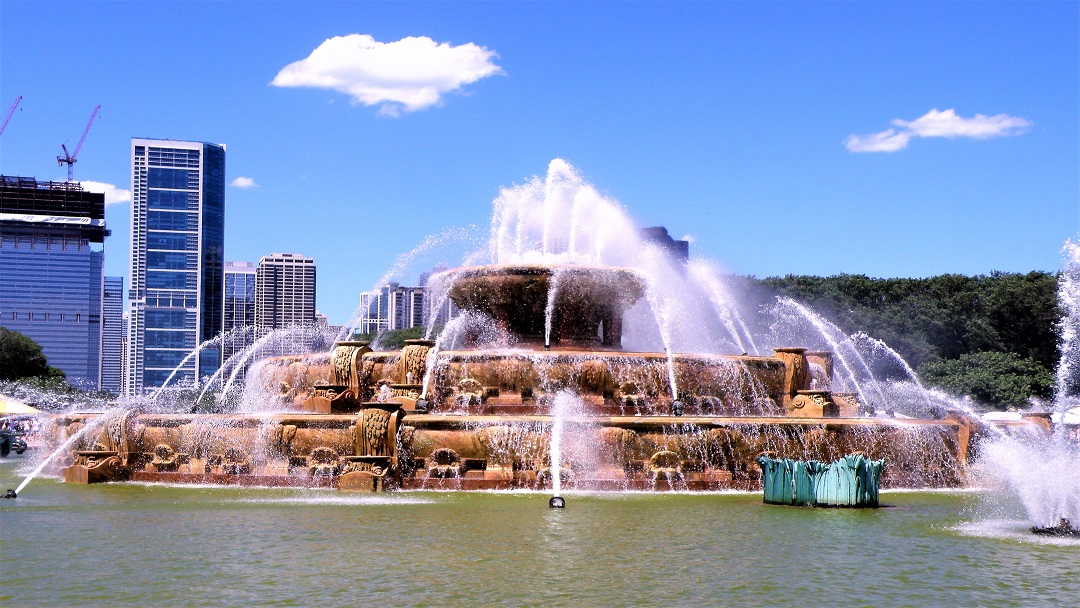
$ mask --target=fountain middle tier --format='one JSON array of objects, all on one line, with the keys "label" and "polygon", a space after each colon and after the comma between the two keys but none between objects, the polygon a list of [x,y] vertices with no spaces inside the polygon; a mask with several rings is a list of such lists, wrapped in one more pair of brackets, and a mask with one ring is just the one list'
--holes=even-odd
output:
[{"label": "fountain middle tier", "polygon": [[[430,358],[433,342],[414,340],[399,352],[370,352],[364,345],[339,347],[356,351],[335,355],[334,360],[356,358],[352,365],[333,368],[330,383],[315,383],[313,397],[302,404],[304,411],[323,413],[354,411],[360,403],[378,398],[388,387],[390,396],[411,413],[422,396],[426,400],[427,411],[458,414],[515,415],[549,413],[554,395],[568,390],[578,395],[587,413],[597,415],[668,415],[672,401],[666,354],[601,351],[535,351],[512,349],[477,351],[440,351]],[[805,385],[789,391],[784,360],[770,357],[673,355],[673,364],[686,414],[727,415],[782,415]],[[425,395],[422,379],[431,374]]]}]

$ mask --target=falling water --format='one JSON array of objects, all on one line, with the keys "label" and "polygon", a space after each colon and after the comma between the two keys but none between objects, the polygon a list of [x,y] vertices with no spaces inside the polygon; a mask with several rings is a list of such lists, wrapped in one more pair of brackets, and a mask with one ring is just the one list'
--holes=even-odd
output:
[{"label": "falling water", "polygon": [[1058,295],[1059,305],[1064,313],[1059,325],[1061,340],[1061,353],[1056,374],[1056,382],[1055,399],[1060,412],[1072,406],[1080,392],[1080,380],[1076,372],[1080,363],[1080,345],[1077,340],[1080,335],[1080,243],[1069,239],[1063,249],[1065,264],[1059,278]]},{"label": "falling water", "polygon": [[928,407],[932,407],[933,405],[930,395],[918,377],[915,371],[905,359],[896,351],[887,345],[884,341],[874,338],[863,332],[857,332],[851,336],[852,342],[863,341],[869,344],[874,351],[886,353],[891,358],[900,365],[922,393]]},{"label": "falling water", "polygon": [[72,435],[45,458],[26,476],[15,490],[16,495],[21,494],[24,488],[51,462],[59,455],[63,453],[89,430],[102,426],[107,418],[106,414],[101,414],[100,416],[88,422],[78,431]]},{"label": "falling water", "polygon": [[561,496],[561,480],[562,446],[565,423],[565,418],[576,403],[578,397],[572,393],[564,391],[556,394],[552,408],[552,424],[550,444],[550,466],[553,496],[557,497]]},{"label": "falling water", "polygon": [[[1021,504],[1029,521],[1036,527],[1044,528],[1056,526],[1064,519],[1075,529],[1080,523],[1080,450],[1074,438],[1066,437],[1059,424],[1059,432],[1049,436],[1042,432],[1002,433],[980,447],[979,469],[986,479],[1007,489]],[[1059,323],[1061,339],[1061,354],[1056,374],[1055,411],[1063,418],[1070,409],[1075,407],[1080,381],[1074,376],[1080,357],[1080,346],[1077,339],[1080,334],[1080,245],[1069,239],[1063,248],[1064,266],[1059,278],[1058,297],[1063,316]]]},{"label": "falling water", "polygon": [[552,274],[548,282],[548,287],[547,300],[544,313],[545,317],[545,349],[549,349],[551,344],[551,335],[554,310],[559,287],[560,279],[563,273],[561,268],[556,268]]},{"label": "falling water", "polygon": [[[842,346],[839,341],[834,338],[834,333],[843,335],[839,328],[813,312],[797,301],[786,297],[777,297],[778,303],[782,306],[795,310],[798,314],[811,323],[814,327],[827,342],[844,369],[863,403],[870,404],[865,395],[854,371],[844,355]],[[859,362],[869,378],[873,381],[873,375],[865,361],[858,352],[852,349],[858,362]],[[877,383],[872,383],[884,406],[888,404],[886,396]]]},{"label": "falling water", "polygon": [[[153,401],[165,389],[168,384],[193,357],[200,353],[203,349],[220,344],[223,338],[223,334],[219,334],[213,338],[206,340],[184,358],[173,370],[170,374],[154,393],[151,398]],[[199,381],[196,378],[196,383]]]},{"label": "falling water", "polygon": [[[732,299],[722,283],[717,276],[717,271],[708,262],[701,260],[693,260],[688,263],[690,271],[696,282],[706,289],[710,303],[741,352],[757,354],[760,352],[737,309],[731,305]],[[744,334],[750,346],[748,350],[743,340]]]}]

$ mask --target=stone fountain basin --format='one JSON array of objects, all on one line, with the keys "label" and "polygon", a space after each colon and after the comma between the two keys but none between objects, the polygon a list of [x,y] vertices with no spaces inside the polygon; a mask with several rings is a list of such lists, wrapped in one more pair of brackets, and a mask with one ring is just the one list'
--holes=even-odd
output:
[{"label": "stone fountain basin", "polygon": [[[756,489],[761,486],[755,458],[764,451],[801,459],[829,460],[857,450],[873,458],[889,457],[890,463],[882,487],[956,487],[964,484],[971,425],[962,419],[897,421],[866,418],[824,419],[778,417],[666,416],[570,416],[564,422],[565,469],[575,474],[565,487],[611,490],[683,490]],[[107,430],[72,447],[73,454],[101,445],[124,464],[114,471],[118,478],[147,482],[231,484],[251,486],[303,486],[336,487],[348,464],[374,456],[362,453],[363,439],[357,431],[361,416],[266,413],[225,415],[131,414],[125,418],[120,437]],[[407,489],[447,489],[546,488],[552,416],[499,416],[406,413],[401,419],[396,438],[381,457],[395,468],[392,486]],[[54,416],[48,443],[58,446],[68,430],[87,423],[94,415]],[[314,464],[327,464],[326,453],[336,454],[342,473],[317,478],[309,473]],[[165,452],[185,456],[176,466],[166,470],[153,466],[153,454]],[[453,478],[433,478],[427,471],[447,458],[458,466]],[[664,479],[677,482],[658,487],[650,468],[660,455],[670,470]],[[95,483],[84,475],[64,475],[71,481]],[[234,464],[223,469],[222,457]]]}]

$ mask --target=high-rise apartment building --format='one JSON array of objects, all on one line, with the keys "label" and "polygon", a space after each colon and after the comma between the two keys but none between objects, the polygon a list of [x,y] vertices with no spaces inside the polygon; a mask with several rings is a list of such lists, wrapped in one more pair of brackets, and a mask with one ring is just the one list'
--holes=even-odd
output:
[{"label": "high-rise apartment building", "polygon": [[122,381],[124,326],[123,318],[124,278],[105,276],[104,281],[102,316],[101,377],[100,389],[115,394],[120,394]]},{"label": "high-rise apartment building", "polygon": [[63,370],[71,383],[82,388],[98,389],[101,379],[101,350],[103,241],[109,233],[104,224],[104,194],[87,192],[76,182],[39,182],[32,178],[0,176],[0,325],[27,335],[40,345],[50,365]]},{"label": "high-rise apartment building", "polygon": [[225,168],[225,146],[198,142],[134,138],[131,143],[132,195],[131,283],[129,293],[128,393],[137,393],[147,388],[160,386],[176,371],[172,383],[193,382],[213,374],[220,364],[221,349],[213,345],[193,354],[201,344],[221,334],[223,318],[223,279]]},{"label": "high-rise apartment building", "polygon": [[386,330],[398,330],[425,325],[424,287],[405,287],[393,281],[380,289],[360,294],[360,316],[356,330],[361,333],[373,334]]},{"label": "high-rise apartment building", "polygon": [[316,266],[313,259],[298,254],[288,253],[275,253],[261,258],[256,272],[255,295],[255,324],[261,328],[277,329],[292,326],[313,326],[315,322]]}]

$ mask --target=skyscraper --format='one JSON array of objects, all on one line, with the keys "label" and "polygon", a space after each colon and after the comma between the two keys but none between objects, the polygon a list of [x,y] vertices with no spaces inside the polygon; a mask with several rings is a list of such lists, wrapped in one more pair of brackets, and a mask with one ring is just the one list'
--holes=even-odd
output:
[{"label": "skyscraper", "polygon": [[123,361],[123,312],[124,278],[106,276],[104,282],[102,317],[101,378],[100,389],[116,394],[121,392]]},{"label": "skyscraper", "polygon": [[128,372],[128,391],[135,394],[147,388],[160,386],[177,370],[171,383],[191,382],[213,374],[220,364],[220,349],[214,345],[194,354],[199,345],[219,335],[222,328],[225,172],[225,146],[198,142],[133,138],[131,146],[132,170],[132,223]]},{"label": "skyscraper", "polygon": [[288,253],[275,253],[261,258],[256,275],[255,298],[255,323],[261,328],[277,329],[295,325],[314,326],[315,318],[316,269],[313,259],[298,254]]},{"label": "skyscraper", "polygon": [[104,194],[87,192],[76,182],[39,182],[32,178],[0,176],[0,325],[27,335],[40,345],[50,365],[63,370],[71,383],[82,388],[97,389],[101,379],[101,322],[103,243],[109,232],[104,226]]},{"label": "skyscraper", "polygon": [[235,354],[243,351],[253,343],[255,319],[256,265],[251,262],[226,262],[224,269],[224,306],[223,322],[224,342],[222,346],[222,360],[226,361]]}]

